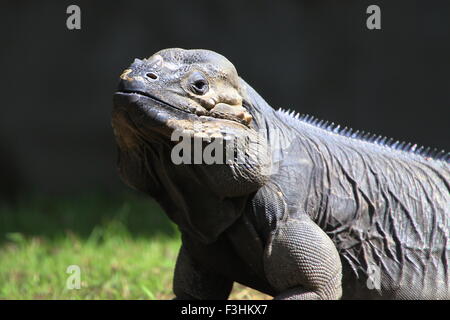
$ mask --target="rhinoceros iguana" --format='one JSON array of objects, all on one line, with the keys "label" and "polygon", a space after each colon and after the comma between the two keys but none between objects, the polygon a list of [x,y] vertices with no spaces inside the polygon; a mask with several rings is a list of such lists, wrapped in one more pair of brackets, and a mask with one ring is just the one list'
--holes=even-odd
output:
[{"label": "rhinoceros iguana", "polygon": [[122,73],[118,91],[114,95],[112,121],[119,150],[119,172],[125,183],[155,198],[182,233],[182,244],[176,264],[173,289],[177,299],[227,299],[234,281],[281,299],[329,299],[352,298],[405,299],[450,299],[449,238],[450,205],[448,153],[429,150],[329,124],[310,117],[273,109],[240,77],[232,63],[217,53],[206,50],[187,50],[175,48],[159,51],[148,59],[136,60]]}]

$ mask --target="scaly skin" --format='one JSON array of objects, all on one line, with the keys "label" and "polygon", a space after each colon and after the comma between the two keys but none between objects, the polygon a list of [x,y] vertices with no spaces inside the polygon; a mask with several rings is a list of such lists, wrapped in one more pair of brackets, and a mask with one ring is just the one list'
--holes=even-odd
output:
[{"label": "scaly skin", "polygon": [[[372,142],[347,130],[327,129],[320,122],[274,110],[246,83],[239,77],[233,65],[223,56],[207,50],[165,49],[145,60],[137,60],[122,74],[119,89],[114,98],[113,125],[119,149],[119,173],[127,184],[154,197],[181,231],[183,243],[177,261],[174,280],[174,293],[178,299],[226,299],[235,281],[271,295],[278,299],[326,299],[355,298],[394,299],[450,299],[449,261],[450,247],[449,235],[450,205],[449,167],[445,154],[434,157],[424,156],[380,139]],[[255,143],[237,145],[238,150],[243,151],[245,161],[234,160],[224,164],[174,164],[171,153],[177,142],[170,140],[175,131],[193,139],[203,139],[203,149],[215,141],[235,137],[237,141],[251,141]]]}]

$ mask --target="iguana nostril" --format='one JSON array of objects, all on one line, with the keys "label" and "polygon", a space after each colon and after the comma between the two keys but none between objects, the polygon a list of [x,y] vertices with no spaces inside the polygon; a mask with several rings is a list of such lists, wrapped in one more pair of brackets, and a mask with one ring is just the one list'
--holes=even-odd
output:
[{"label": "iguana nostril", "polygon": [[146,74],[147,77],[153,80],[155,80],[159,77],[154,73],[150,72]]}]

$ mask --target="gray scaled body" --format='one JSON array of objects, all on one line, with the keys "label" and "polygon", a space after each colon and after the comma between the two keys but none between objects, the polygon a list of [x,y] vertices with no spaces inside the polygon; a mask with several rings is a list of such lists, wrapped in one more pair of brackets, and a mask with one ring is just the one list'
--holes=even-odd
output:
[{"label": "gray scaled body", "polygon": [[[121,76],[120,88],[115,95],[112,121],[119,150],[119,173],[127,184],[155,198],[173,222],[177,223],[182,235],[182,246],[177,260],[174,279],[174,293],[178,299],[226,299],[235,281],[271,295],[278,299],[320,299],[359,298],[390,299],[450,299],[449,257],[450,251],[449,231],[450,211],[448,155],[337,127],[311,118],[273,109],[238,75],[234,66],[223,56],[208,50],[165,49],[144,60],[137,59]],[[177,136],[200,141],[203,149],[215,142],[238,141],[234,146],[244,157],[233,156],[222,163],[186,162],[174,163],[174,149],[178,142],[172,139],[177,132]],[[181,158],[189,159],[185,150]]]}]

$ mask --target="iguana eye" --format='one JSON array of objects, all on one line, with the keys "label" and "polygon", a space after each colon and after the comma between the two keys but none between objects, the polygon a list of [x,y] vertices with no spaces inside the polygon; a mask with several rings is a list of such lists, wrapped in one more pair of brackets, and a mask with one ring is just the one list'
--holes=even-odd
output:
[{"label": "iguana eye", "polygon": [[190,80],[190,87],[193,93],[197,94],[198,95],[204,95],[209,89],[209,85],[207,81],[204,76],[200,73],[196,72],[191,75]]}]

